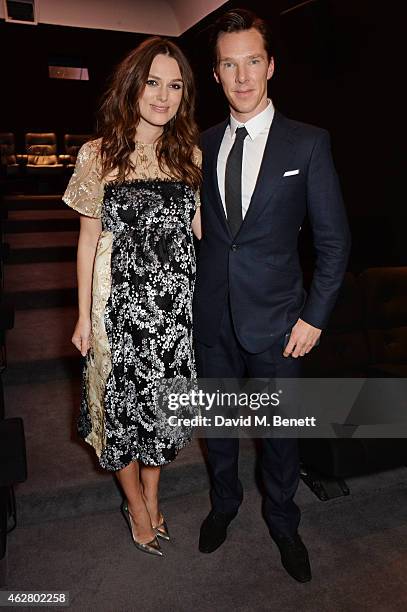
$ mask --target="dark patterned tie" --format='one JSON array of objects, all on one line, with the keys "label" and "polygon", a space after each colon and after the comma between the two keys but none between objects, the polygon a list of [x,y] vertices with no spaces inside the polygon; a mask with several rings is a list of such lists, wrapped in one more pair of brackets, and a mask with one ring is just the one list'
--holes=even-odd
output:
[{"label": "dark patterned tie", "polygon": [[244,140],[248,134],[246,127],[241,127],[236,129],[235,141],[227,158],[225,174],[225,204],[228,222],[232,235],[235,236],[238,232],[242,223],[242,191],[241,187],[242,177],[242,161]]}]

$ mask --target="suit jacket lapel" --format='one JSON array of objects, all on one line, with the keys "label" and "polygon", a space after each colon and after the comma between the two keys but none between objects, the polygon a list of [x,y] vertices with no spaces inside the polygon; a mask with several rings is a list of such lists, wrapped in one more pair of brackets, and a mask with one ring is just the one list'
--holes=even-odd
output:
[{"label": "suit jacket lapel", "polygon": [[219,189],[217,170],[217,161],[220,148],[225,131],[225,130],[230,120],[227,120],[221,124],[220,124],[213,138],[209,154],[210,164],[210,169],[212,188],[214,195],[214,208],[219,217],[222,224],[231,238],[230,229],[227,220]]},{"label": "suit jacket lapel", "polygon": [[286,124],[284,116],[275,110],[275,115],[272,122],[257,180],[256,184],[249,207],[244,219],[238,235],[249,225],[255,221],[274,195],[285,170],[290,167],[290,161],[294,151],[293,142],[290,129]]}]

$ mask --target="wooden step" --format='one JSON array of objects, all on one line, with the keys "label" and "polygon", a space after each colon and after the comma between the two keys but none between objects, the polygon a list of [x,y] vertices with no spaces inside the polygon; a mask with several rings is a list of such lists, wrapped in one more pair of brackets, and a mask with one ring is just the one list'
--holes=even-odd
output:
[{"label": "wooden step", "polygon": [[45,209],[58,209],[63,205],[62,201],[62,197],[61,193],[56,195],[7,195],[3,196],[1,205],[7,208],[8,211],[16,210]]},{"label": "wooden step", "polygon": [[76,304],[77,300],[76,277],[76,261],[52,262],[8,265],[4,267],[4,279],[5,295],[10,303],[14,304],[16,309],[24,309],[68,306]]},{"label": "wooden step", "polygon": [[5,264],[18,264],[27,263],[75,261],[77,252],[78,232],[32,232],[8,234],[7,241],[8,250],[4,256]]}]

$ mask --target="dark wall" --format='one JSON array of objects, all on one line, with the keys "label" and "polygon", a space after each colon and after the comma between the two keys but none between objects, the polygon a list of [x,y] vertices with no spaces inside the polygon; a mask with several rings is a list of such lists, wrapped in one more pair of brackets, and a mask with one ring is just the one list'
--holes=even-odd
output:
[{"label": "dark wall", "polygon": [[[318,0],[282,15],[282,10],[300,2],[282,0],[266,3],[258,0],[227,2],[221,11],[239,6],[252,9],[271,24],[276,43],[276,70],[270,82],[269,93],[278,109],[291,118],[324,127],[331,132],[333,151],[351,224],[353,239],[351,265],[356,269],[374,265],[407,265],[405,230],[407,220],[404,173],[404,142],[400,132],[405,105],[401,92],[401,75],[405,70],[400,57],[403,19],[397,13],[397,6],[366,0]],[[198,117],[203,127],[221,120],[228,114],[219,86],[212,77],[205,46],[208,36],[208,20],[196,26],[183,37],[198,75],[199,95]]]},{"label": "dark wall", "polygon": [[[23,146],[23,134],[28,131],[48,131],[57,132],[59,139],[65,132],[88,133],[93,131],[96,110],[100,96],[115,65],[131,49],[138,45],[146,36],[136,34],[45,25],[31,26],[12,24],[0,20],[0,55],[2,82],[0,131],[12,131],[16,133],[19,147]],[[84,66],[88,67],[90,80],[84,81],[49,79],[48,74],[48,59],[55,56],[59,56],[81,60]]]},{"label": "dark wall", "polygon": [[[391,10],[370,0],[318,0],[284,15],[279,13],[296,2],[287,0],[265,3],[259,0],[227,2],[217,13],[236,6],[251,8],[271,23],[276,39],[276,70],[270,84],[270,94],[279,110],[290,117],[325,127],[331,132],[334,155],[353,227],[354,259],[362,262],[407,264],[404,231],[406,219],[404,189],[402,178],[403,140],[400,135],[401,118],[406,113],[400,91],[404,67],[398,57],[402,36],[402,21],[393,2]],[[59,138],[65,132],[88,132],[93,130],[95,110],[107,80],[116,63],[143,39],[142,35],[54,26],[24,26],[0,22],[0,45],[2,72],[2,107],[0,130],[14,130],[21,146],[23,132],[31,130],[57,131]],[[221,120],[228,114],[221,91],[212,78],[208,48],[208,26],[214,18],[212,14],[178,39],[194,67],[199,92],[197,116],[201,129]],[[52,80],[48,78],[48,56],[71,56],[82,59],[90,74],[90,82]]]}]

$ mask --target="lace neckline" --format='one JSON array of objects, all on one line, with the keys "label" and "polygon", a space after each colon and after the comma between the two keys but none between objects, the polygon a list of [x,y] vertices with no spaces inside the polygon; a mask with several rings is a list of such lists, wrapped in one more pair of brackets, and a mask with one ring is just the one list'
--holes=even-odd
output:
[{"label": "lace neckline", "polygon": [[136,140],[135,142],[136,148],[145,148],[143,147],[151,148],[155,148],[156,144],[157,143],[145,143]]}]

